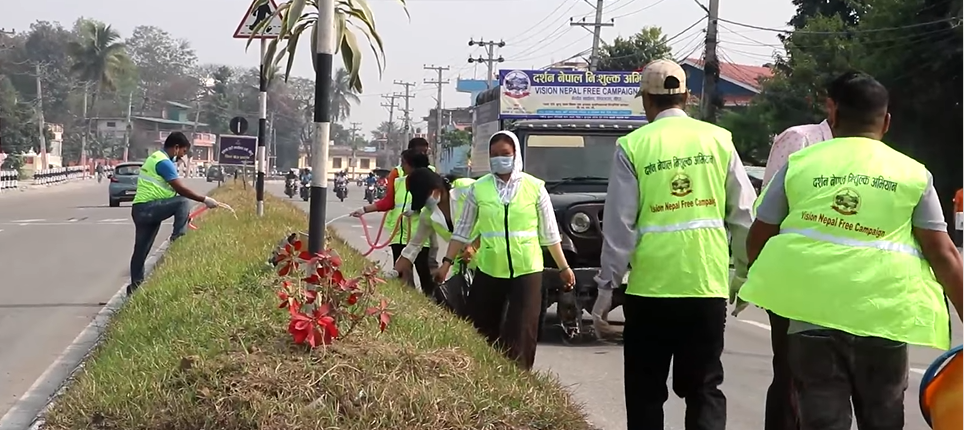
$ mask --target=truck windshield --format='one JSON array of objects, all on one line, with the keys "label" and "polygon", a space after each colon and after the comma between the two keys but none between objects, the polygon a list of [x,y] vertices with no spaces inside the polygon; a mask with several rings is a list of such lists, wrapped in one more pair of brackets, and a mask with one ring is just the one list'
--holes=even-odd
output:
[{"label": "truck windshield", "polygon": [[618,135],[535,135],[527,135],[524,142],[524,171],[545,181],[558,181],[567,177],[594,176],[607,178],[610,172]]}]

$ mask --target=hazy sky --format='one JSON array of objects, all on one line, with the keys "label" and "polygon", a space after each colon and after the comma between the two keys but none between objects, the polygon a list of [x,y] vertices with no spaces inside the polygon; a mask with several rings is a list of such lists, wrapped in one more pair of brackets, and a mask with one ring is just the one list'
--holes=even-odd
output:
[{"label": "hazy sky", "polygon": [[[416,82],[415,97],[411,102],[414,122],[420,121],[435,104],[436,86],[423,84],[424,79],[434,79],[436,74],[423,70],[424,64],[452,67],[443,77],[452,83],[444,87],[443,98],[445,107],[469,106],[469,95],[455,92],[456,77],[484,77],[487,66],[467,64],[467,56],[485,55],[484,48],[468,47],[468,39],[503,40],[508,44],[499,51],[506,60],[500,68],[538,68],[572,56],[590,47],[592,37],[587,30],[567,25],[570,18],[593,20],[594,7],[582,0],[411,0],[406,3],[411,17],[408,21],[402,7],[397,0],[369,0],[385,45],[387,63],[381,78],[373,58],[365,58],[363,65],[364,92],[360,105],[353,109],[351,121],[360,122],[367,132],[389,118],[387,111],[380,106],[380,95],[403,90],[394,80]],[[138,24],[162,27],[175,37],[187,39],[195,50],[200,62],[256,66],[258,61],[257,43],[245,53],[245,41],[230,38],[251,0],[4,0],[4,12],[0,20],[0,28],[24,31],[36,20],[58,21],[68,27],[81,15],[110,23],[126,38]],[[606,41],[636,33],[644,26],[660,26],[668,36],[680,33],[705,15],[698,3],[707,4],[707,0],[605,0],[604,20],[614,19],[614,27],[603,28],[602,39]],[[779,45],[774,32],[754,30],[723,22],[720,33],[722,60],[746,64],[764,64]],[[769,28],[783,28],[795,10],[788,0],[721,0],[720,15],[723,19]],[[674,40],[672,44],[676,57],[699,56],[704,22]],[[301,45],[292,75],[312,77],[308,35]],[[425,129],[425,123],[415,125]]]}]

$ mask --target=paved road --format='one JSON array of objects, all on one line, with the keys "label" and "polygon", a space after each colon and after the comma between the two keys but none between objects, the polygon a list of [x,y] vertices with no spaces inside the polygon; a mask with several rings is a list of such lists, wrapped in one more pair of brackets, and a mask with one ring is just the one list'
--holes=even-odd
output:
[{"label": "paved road", "polygon": [[[539,345],[536,367],[557,374],[561,382],[570,388],[578,401],[585,403],[590,421],[603,430],[623,430],[625,409],[623,394],[623,360],[620,346],[596,344],[585,346],[569,346],[554,342],[546,342]],[[763,428],[763,411],[765,392],[771,379],[771,350],[768,318],[760,309],[746,309],[738,318],[729,317],[723,358],[726,374],[723,390],[728,398],[729,429],[758,430]],[[356,248],[367,249],[359,220],[343,216],[366,203],[362,198],[362,189],[350,185],[350,195],[345,202],[339,202],[331,192],[328,201],[329,219],[334,219],[331,225],[339,234]],[[910,387],[906,400],[907,429],[925,430],[929,428],[921,418],[918,405],[918,389],[922,372],[940,352],[917,346],[911,349]],[[684,403],[673,394],[669,388],[670,398],[666,406],[666,429],[683,429]],[[373,252],[374,259],[388,266],[390,259],[389,249]],[[370,214],[365,217],[373,235],[381,217],[376,214]],[[957,320],[954,324],[955,343],[960,344],[963,340],[963,326]],[[280,182],[269,184],[266,190],[283,197],[283,186]],[[308,204],[293,198],[294,203],[308,210]],[[622,318],[619,311],[612,319]]]},{"label": "paved road", "polygon": [[[118,208],[108,208],[107,182],[88,181],[80,184],[68,184],[47,189],[0,194],[0,417],[4,414],[89,323],[102,307],[127,281],[129,260],[133,245],[134,231],[127,203]],[[213,185],[191,178],[188,185],[200,192],[207,192]],[[167,224],[159,234],[156,247],[171,233]]]}]

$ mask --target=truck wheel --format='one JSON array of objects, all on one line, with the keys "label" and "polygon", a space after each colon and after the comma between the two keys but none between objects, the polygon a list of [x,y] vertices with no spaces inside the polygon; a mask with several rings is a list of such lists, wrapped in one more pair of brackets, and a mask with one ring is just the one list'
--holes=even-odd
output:
[{"label": "truck wheel", "polygon": [[109,206],[112,207],[119,207],[120,205],[120,201],[112,199],[110,199],[109,202]]}]

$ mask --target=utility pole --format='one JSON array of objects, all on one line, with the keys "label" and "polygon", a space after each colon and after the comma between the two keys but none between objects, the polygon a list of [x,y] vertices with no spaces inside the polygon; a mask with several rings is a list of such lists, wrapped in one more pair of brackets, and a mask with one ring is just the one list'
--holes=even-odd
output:
[{"label": "utility pole", "polygon": [[411,133],[410,115],[411,111],[410,106],[410,99],[416,96],[410,93],[410,88],[417,84],[414,83],[399,81],[395,81],[394,84],[404,86],[404,95],[398,96],[404,98],[404,105],[403,109],[404,119],[403,117],[404,125],[404,138],[401,144],[401,152],[402,152],[410,139]]},{"label": "utility pole", "polygon": [[38,124],[41,161],[41,169],[46,169],[48,165],[47,146],[45,134],[45,123],[43,109],[43,102],[40,64],[38,62],[35,66],[36,89],[37,97],[37,105],[36,112]]},{"label": "utility pole", "polygon": [[[196,101],[196,113],[194,121],[192,125],[191,138],[191,143],[193,147],[194,143],[197,137],[197,127],[200,119],[201,107],[201,99]],[[188,159],[186,163],[187,175],[192,175],[192,171],[191,166],[193,158],[189,152]]]},{"label": "utility pole", "polygon": [[256,208],[257,216],[261,217],[264,213],[264,196],[266,161],[266,147],[267,95],[267,89],[268,85],[267,78],[268,67],[265,63],[265,58],[267,47],[267,39],[263,38],[260,41],[259,91],[259,117],[257,137],[256,163],[256,182],[255,186],[256,194]]},{"label": "utility pole", "polygon": [[351,158],[350,167],[353,178],[355,178],[356,158],[355,159],[357,148],[356,142],[356,138],[357,132],[361,129],[358,127],[362,124],[358,122],[351,122],[351,130],[350,128],[351,136],[350,147],[352,152],[351,153]]},{"label": "utility pole", "polygon": [[314,144],[312,148],[312,158],[313,172],[310,190],[310,207],[308,233],[308,250],[311,254],[322,253],[325,249],[326,209],[328,177],[328,159],[331,119],[331,104],[333,56],[336,47],[335,22],[335,0],[317,0],[318,15],[316,25],[317,32],[315,61],[315,93],[313,119],[315,123]]},{"label": "utility pole", "polygon": [[487,51],[487,57],[485,60],[481,55],[476,59],[469,57],[468,59],[468,63],[487,63],[487,78],[486,82],[488,90],[492,87],[492,83],[494,78],[494,63],[503,63],[505,60],[502,56],[494,57],[496,53],[496,48],[501,48],[507,45],[503,40],[498,42],[481,40],[476,42],[471,39],[468,44],[468,46],[472,46],[476,45],[481,47],[485,47]]},{"label": "utility pole", "polygon": [[386,95],[385,94],[380,96],[389,101],[385,103],[381,103],[381,107],[387,108],[389,114],[388,123],[389,129],[386,136],[386,143],[383,149],[385,150],[389,148],[390,144],[390,140],[394,132],[394,114],[396,106],[396,99],[401,96],[397,93]]},{"label": "utility pole", "polygon": [[[129,95],[129,100],[126,119],[125,144],[123,151],[123,161],[127,162],[129,157],[129,151],[130,147],[133,128],[131,123],[131,119],[133,106],[133,90]],[[198,122],[196,116],[196,123]]]},{"label": "utility pole", "polygon": [[602,18],[604,4],[604,0],[597,0],[595,8],[595,19],[593,23],[587,23],[582,17],[582,20],[578,22],[571,21],[570,26],[579,26],[587,30],[587,27],[593,27],[593,30],[590,30],[593,36],[592,44],[592,48],[590,56],[590,71],[596,71],[599,63],[600,36],[602,27],[614,27],[613,18],[611,22],[603,23]]},{"label": "utility pole", "polygon": [[712,123],[715,122],[717,106],[716,101],[718,98],[718,85],[720,73],[720,69],[717,54],[717,43],[719,0],[709,0],[708,15],[708,23],[706,33],[704,60],[704,78],[701,105],[702,120]]},{"label": "utility pole", "polygon": [[442,72],[450,70],[449,66],[444,67],[434,66],[428,66],[424,65],[424,70],[432,70],[437,72],[437,80],[424,80],[424,83],[429,84],[433,84],[437,86],[436,109],[436,128],[433,132],[433,141],[435,149],[434,152],[438,154],[440,150],[441,146],[443,130],[442,116],[442,89],[444,84],[449,84],[449,80],[443,80]]},{"label": "utility pole", "polygon": [[87,151],[87,139],[90,129],[90,124],[87,119],[88,103],[88,92],[89,86],[87,82],[85,82],[83,91],[84,93],[82,107],[82,121],[84,124],[84,131],[81,137],[81,142],[80,165],[85,166],[87,165],[86,153]]},{"label": "utility pole", "polygon": [[268,130],[267,134],[269,138],[268,152],[269,154],[268,158],[269,162],[268,169],[273,170],[277,168],[277,147],[274,123],[274,118],[275,114],[274,112],[270,114],[270,118],[268,124]]}]

